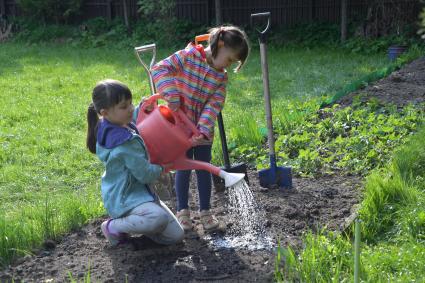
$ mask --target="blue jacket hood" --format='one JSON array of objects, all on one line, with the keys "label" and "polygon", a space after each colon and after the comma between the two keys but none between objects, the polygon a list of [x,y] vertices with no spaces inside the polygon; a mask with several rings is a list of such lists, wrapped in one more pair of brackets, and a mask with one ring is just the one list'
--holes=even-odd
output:
[{"label": "blue jacket hood", "polygon": [[133,137],[133,131],[139,135],[139,133],[136,127],[133,123],[128,124],[130,129],[125,128],[121,126],[116,125],[110,122],[106,119],[102,119],[102,120],[99,124],[97,134],[97,141],[99,144],[101,146],[108,149],[111,149],[119,145],[120,145],[129,140]]}]

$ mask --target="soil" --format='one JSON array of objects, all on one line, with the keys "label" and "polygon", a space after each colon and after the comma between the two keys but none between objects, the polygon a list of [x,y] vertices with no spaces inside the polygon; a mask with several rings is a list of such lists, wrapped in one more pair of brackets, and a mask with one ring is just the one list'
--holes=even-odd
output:
[{"label": "soil", "polygon": [[[229,247],[217,244],[219,240],[228,237],[236,237],[234,227],[239,225],[241,219],[232,215],[229,201],[230,191],[218,192],[213,191],[212,200],[212,207],[221,223],[221,230],[211,233],[204,233],[198,217],[194,216],[195,229],[191,232],[187,233],[183,242],[172,246],[159,246],[143,236],[134,237],[129,244],[114,248],[109,246],[100,231],[100,225],[104,218],[94,220],[80,230],[69,233],[57,242],[49,240],[45,242],[42,248],[30,255],[21,258],[0,272],[0,281],[4,282],[12,280],[30,282],[68,282],[74,280],[82,282],[88,275],[93,282],[266,282],[273,281],[277,243],[301,248],[303,234],[308,231],[315,231],[324,227],[334,231],[342,231],[352,219],[360,200],[363,177],[357,176],[331,176],[312,179],[293,177],[293,189],[263,188],[259,185],[258,174],[255,170],[248,170],[249,186],[256,203],[257,219],[251,219],[265,229],[255,237]],[[343,105],[350,105],[353,96],[359,93],[365,94],[362,99],[375,97],[384,103],[394,103],[401,107],[409,102],[422,103],[425,99],[425,57],[412,62],[389,76],[357,92],[345,97],[339,102]],[[190,205],[193,212],[197,210],[197,193],[192,178]],[[175,213],[175,197],[165,202]],[[270,236],[270,245],[256,245]]]},{"label": "soil", "polygon": [[363,101],[368,100],[373,97],[383,104],[387,104],[391,103],[397,105],[398,107],[402,107],[410,103],[415,104],[422,104],[425,100],[425,58],[420,58],[406,65],[402,68],[394,72],[387,77],[380,80],[360,90],[345,96],[337,102],[343,106],[351,104],[354,96],[361,94],[361,100]]}]

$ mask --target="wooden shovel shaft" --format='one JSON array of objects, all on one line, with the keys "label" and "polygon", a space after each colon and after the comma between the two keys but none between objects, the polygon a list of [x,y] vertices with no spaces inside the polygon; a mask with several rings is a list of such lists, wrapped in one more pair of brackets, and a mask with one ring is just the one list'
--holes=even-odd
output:
[{"label": "wooden shovel shaft", "polygon": [[265,105],[265,109],[266,117],[268,132],[269,154],[274,157],[275,155],[275,149],[273,131],[272,114],[270,98],[269,81],[267,57],[267,51],[266,44],[260,41],[260,47],[261,63],[262,69],[263,85]]},{"label": "wooden shovel shaft", "polygon": [[225,169],[229,169],[231,168],[229,155],[228,152],[227,141],[224,126],[222,115],[222,114],[220,111],[217,117],[217,121],[220,135],[222,150],[224,162]]}]

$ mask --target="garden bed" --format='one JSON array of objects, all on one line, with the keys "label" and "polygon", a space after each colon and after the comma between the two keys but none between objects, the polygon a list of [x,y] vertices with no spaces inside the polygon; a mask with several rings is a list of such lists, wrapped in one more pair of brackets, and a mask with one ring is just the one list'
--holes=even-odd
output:
[{"label": "garden bed", "polygon": [[[55,246],[54,242],[47,242],[44,249],[40,251],[34,256],[27,256],[0,276],[5,280],[6,273],[17,279],[22,279],[26,282],[33,280],[38,282],[52,278],[60,282],[70,278],[69,273],[76,279],[81,279],[89,273],[93,281],[124,282],[127,275],[129,282],[187,282],[199,280],[241,280],[241,282],[272,280],[274,267],[274,249],[222,248],[214,246],[212,241],[204,233],[196,216],[194,232],[187,233],[184,242],[175,246],[163,247],[154,244],[143,237],[135,238],[131,244],[118,248],[110,248],[100,231],[101,219],[95,220],[81,230],[71,233]],[[266,227],[267,232],[273,239],[275,245],[280,238],[282,245],[300,245],[303,232],[328,225],[330,229],[338,229],[351,214],[353,205],[358,202],[360,184],[358,177],[327,177],[316,179],[294,178],[294,189],[282,191],[278,189],[263,190],[259,185],[256,172],[249,171],[250,187],[259,206],[259,210],[265,212],[265,219],[260,219]],[[227,228],[232,226],[239,220],[229,217],[226,208],[228,201],[227,192],[213,193],[212,204],[219,218]],[[197,204],[197,196],[192,185],[191,207],[195,210]],[[227,232],[217,232],[210,235],[215,238],[223,237]],[[172,207],[174,200],[167,203]]]}]

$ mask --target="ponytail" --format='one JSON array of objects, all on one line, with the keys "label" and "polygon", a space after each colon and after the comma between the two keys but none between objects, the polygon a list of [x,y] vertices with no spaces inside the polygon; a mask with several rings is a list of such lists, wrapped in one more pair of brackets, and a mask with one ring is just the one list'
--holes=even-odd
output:
[{"label": "ponytail", "polygon": [[223,30],[223,28],[217,27],[209,30],[210,35],[209,40],[209,45],[211,49],[213,59],[214,58],[216,58],[218,51],[218,43],[222,34]]},{"label": "ponytail", "polygon": [[97,137],[96,137],[99,118],[97,112],[93,103],[90,103],[87,113],[87,119],[88,125],[87,132],[86,145],[90,152],[92,153],[96,153],[96,147]]}]

